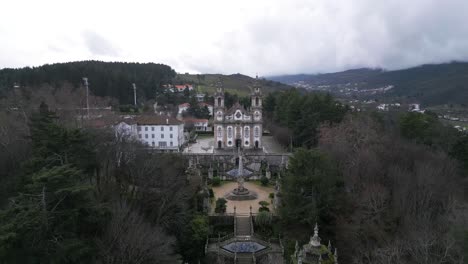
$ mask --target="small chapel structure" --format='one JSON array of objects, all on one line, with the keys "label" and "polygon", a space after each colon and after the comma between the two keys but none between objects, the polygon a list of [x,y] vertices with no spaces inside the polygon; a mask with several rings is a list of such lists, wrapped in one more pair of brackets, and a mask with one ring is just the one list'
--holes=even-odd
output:
[{"label": "small chapel structure", "polygon": [[296,241],[295,250],[294,254],[291,257],[291,262],[294,264],[338,264],[338,257],[337,248],[334,248],[334,252],[330,241],[328,242],[328,246],[321,244],[321,239],[318,233],[319,229],[317,224],[315,224],[314,235],[310,237],[310,241],[306,244],[300,247],[298,241]]},{"label": "small chapel structure", "polygon": [[218,149],[262,149],[262,136],[263,128],[262,105],[262,94],[258,80],[257,76],[251,92],[251,107],[247,109],[237,102],[227,110],[225,106],[224,93],[224,89],[221,84],[218,84],[214,98],[214,133],[215,147]]}]

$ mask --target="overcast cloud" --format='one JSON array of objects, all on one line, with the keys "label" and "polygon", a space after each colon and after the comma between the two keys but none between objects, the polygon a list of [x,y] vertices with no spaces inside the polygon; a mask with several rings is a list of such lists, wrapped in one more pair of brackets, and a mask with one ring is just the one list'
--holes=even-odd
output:
[{"label": "overcast cloud", "polygon": [[468,0],[245,0],[227,1],[223,0],[119,1],[103,1],[89,0],[75,1],[34,0],[3,1],[0,19],[0,68],[9,67],[35,66],[47,63],[92,59],[110,61],[130,61],[166,63],[180,72],[223,73],[242,73],[253,76],[257,71],[260,75],[327,72],[360,67],[381,67],[389,69],[403,68],[426,63],[436,63],[457,60],[468,60]]}]

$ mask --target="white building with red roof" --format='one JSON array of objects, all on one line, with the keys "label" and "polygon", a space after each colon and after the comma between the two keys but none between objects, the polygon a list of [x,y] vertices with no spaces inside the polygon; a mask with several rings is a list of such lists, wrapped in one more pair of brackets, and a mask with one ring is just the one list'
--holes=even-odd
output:
[{"label": "white building with red roof", "polygon": [[142,115],[131,118],[122,119],[115,123],[113,127],[117,137],[119,138],[126,137],[137,140],[153,149],[165,152],[180,152],[185,143],[184,128],[184,123],[172,117],[159,115]]},{"label": "white building with red roof", "polygon": [[178,107],[178,115],[180,115],[184,112],[185,112],[190,108],[190,104],[188,103],[182,103],[184,104],[179,104]]},{"label": "white building with red roof", "polygon": [[205,105],[208,109],[211,116],[213,116],[213,105],[209,104],[210,103],[200,102],[198,105],[201,107],[205,107]]},{"label": "white building with red roof", "polygon": [[162,86],[169,91],[174,93],[175,92],[184,92],[185,89],[188,89],[190,91],[194,90],[193,85],[189,84],[175,85],[171,85],[169,84],[167,85]]},{"label": "white building with red roof", "polygon": [[[187,111],[190,107],[191,106],[190,103],[183,103],[178,106],[178,115],[182,115],[182,113]],[[198,106],[203,107],[205,107],[206,106],[208,110],[210,115],[213,116],[213,106],[210,104],[203,102],[198,103]]]},{"label": "white building with red roof", "polygon": [[189,127],[193,125],[195,131],[210,131],[212,130],[210,126],[209,125],[209,120],[207,119],[188,118],[187,118],[184,118],[183,121],[186,127]]}]

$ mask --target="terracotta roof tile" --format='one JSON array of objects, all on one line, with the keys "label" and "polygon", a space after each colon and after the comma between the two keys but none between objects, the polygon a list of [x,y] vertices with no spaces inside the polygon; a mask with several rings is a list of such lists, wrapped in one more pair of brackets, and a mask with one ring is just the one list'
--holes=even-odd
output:
[{"label": "terracotta roof tile", "polygon": [[138,116],[136,119],[137,124],[140,125],[178,125],[182,124],[182,122],[174,118],[166,116],[154,115],[141,115],[143,116]]}]

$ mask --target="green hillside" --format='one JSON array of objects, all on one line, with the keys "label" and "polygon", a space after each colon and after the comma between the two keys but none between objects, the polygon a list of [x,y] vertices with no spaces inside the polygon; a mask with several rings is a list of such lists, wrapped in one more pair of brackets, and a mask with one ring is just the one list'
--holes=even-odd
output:
[{"label": "green hillside", "polygon": [[402,70],[385,72],[370,79],[369,84],[380,84],[385,82],[389,84],[395,84],[395,89],[387,96],[391,96],[415,99],[427,105],[436,105],[448,103],[454,103],[459,104],[468,102],[468,63],[447,63],[449,64],[428,65]]},{"label": "green hillside", "polygon": [[[203,92],[212,93],[215,91],[217,83],[221,80],[226,91],[232,94],[236,94],[240,96],[247,96],[250,92],[250,88],[253,84],[255,80],[254,78],[245,75],[239,74],[226,75],[218,74],[178,74],[175,79],[176,82],[182,83],[186,83],[195,84],[199,92]],[[275,91],[282,89],[286,89],[291,88],[291,86],[278,82],[270,80],[260,79],[258,81],[262,88],[263,92],[267,93]]]}]

